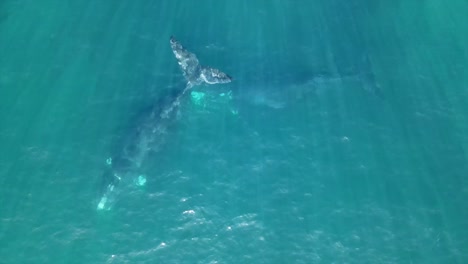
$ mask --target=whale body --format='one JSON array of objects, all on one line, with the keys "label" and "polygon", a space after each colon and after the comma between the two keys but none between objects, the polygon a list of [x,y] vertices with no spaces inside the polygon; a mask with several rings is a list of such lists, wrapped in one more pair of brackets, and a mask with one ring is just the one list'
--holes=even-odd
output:
[{"label": "whale body", "polygon": [[188,51],[171,35],[170,42],[170,46],[187,81],[187,85],[183,88],[177,89],[158,100],[141,120],[136,128],[126,138],[118,152],[106,160],[107,167],[102,177],[103,181],[101,195],[97,207],[98,210],[110,210],[117,199],[118,190],[118,186],[123,181],[134,183],[138,185],[144,185],[146,181],[146,175],[144,171],[144,162],[150,152],[157,152],[165,141],[165,135],[175,120],[181,100],[189,89],[196,85],[205,84],[229,83],[232,79],[229,75],[215,68],[201,66],[195,54]]}]

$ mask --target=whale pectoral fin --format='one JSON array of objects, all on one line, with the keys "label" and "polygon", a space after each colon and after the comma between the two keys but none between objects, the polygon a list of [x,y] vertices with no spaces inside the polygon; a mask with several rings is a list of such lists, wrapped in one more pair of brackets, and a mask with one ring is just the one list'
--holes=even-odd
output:
[{"label": "whale pectoral fin", "polygon": [[209,84],[226,83],[228,83],[232,81],[231,77],[225,73],[217,69],[208,67],[203,67],[201,71],[200,78],[205,82]]}]

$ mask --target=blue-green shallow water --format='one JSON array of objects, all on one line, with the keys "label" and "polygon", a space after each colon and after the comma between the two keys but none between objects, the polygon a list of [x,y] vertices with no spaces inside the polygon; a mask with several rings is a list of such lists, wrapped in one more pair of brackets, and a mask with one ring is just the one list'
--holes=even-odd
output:
[{"label": "blue-green shallow water", "polygon": [[[377,4],[372,1],[136,1],[57,1],[3,0],[0,6],[0,263],[468,263],[468,162],[467,158],[468,138],[468,25],[466,1],[389,1]],[[166,145],[149,159],[153,167],[145,187],[122,186],[118,202],[111,211],[99,212],[96,208],[105,161],[152,103],[171,90],[185,85],[167,41],[172,34],[197,55],[202,63],[222,69],[234,77],[235,81],[227,85],[196,87],[208,95],[202,106],[187,97],[182,101],[179,118],[166,136]],[[230,90],[234,93],[232,101],[216,95]]]}]

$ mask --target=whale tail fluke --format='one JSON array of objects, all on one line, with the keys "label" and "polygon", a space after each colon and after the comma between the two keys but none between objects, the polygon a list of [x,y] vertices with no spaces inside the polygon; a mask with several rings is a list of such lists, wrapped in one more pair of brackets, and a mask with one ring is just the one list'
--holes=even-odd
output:
[{"label": "whale tail fluke", "polygon": [[208,84],[227,83],[231,82],[232,78],[227,74],[218,69],[207,67],[200,66],[199,62],[195,54],[188,51],[182,46],[180,42],[176,40],[174,36],[170,36],[170,42],[171,48],[186,79],[190,87],[204,83]]}]

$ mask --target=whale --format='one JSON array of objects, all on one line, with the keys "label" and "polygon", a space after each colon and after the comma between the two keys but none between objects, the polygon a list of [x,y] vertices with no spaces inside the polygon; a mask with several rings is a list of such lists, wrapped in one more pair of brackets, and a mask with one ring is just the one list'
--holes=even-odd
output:
[{"label": "whale", "polygon": [[317,96],[321,96],[332,90],[335,91],[345,88],[350,88],[359,87],[355,92],[360,92],[362,89],[363,94],[376,95],[380,97],[378,84],[374,81],[375,77],[371,74],[357,72],[351,73],[335,74],[331,73],[309,74],[305,77],[301,77],[290,78],[286,76],[282,76],[279,71],[274,78],[266,78],[262,80],[256,80],[248,81],[249,85],[239,85],[235,87],[235,94],[233,91],[233,97],[234,103],[238,108],[244,106],[258,108],[264,108],[270,110],[281,110],[296,105],[302,100],[308,100],[312,97]]},{"label": "whale", "polygon": [[97,210],[110,210],[114,205],[118,199],[119,187],[123,182],[143,186],[146,182],[145,161],[147,160],[150,153],[158,152],[164,143],[167,134],[174,123],[179,113],[179,107],[188,90],[197,85],[208,84],[208,85],[228,83],[233,79],[227,74],[218,69],[201,65],[198,60],[195,54],[184,48],[180,42],[171,36],[169,42],[173,53],[187,82],[185,86],[178,89],[174,89],[154,102],[154,103],[144,116],[140,117],[135,128],[125,136],[120,148],[110,157],[106,159],[106,167],[102,176],[102,180],[100,196],[97,206]]}]

